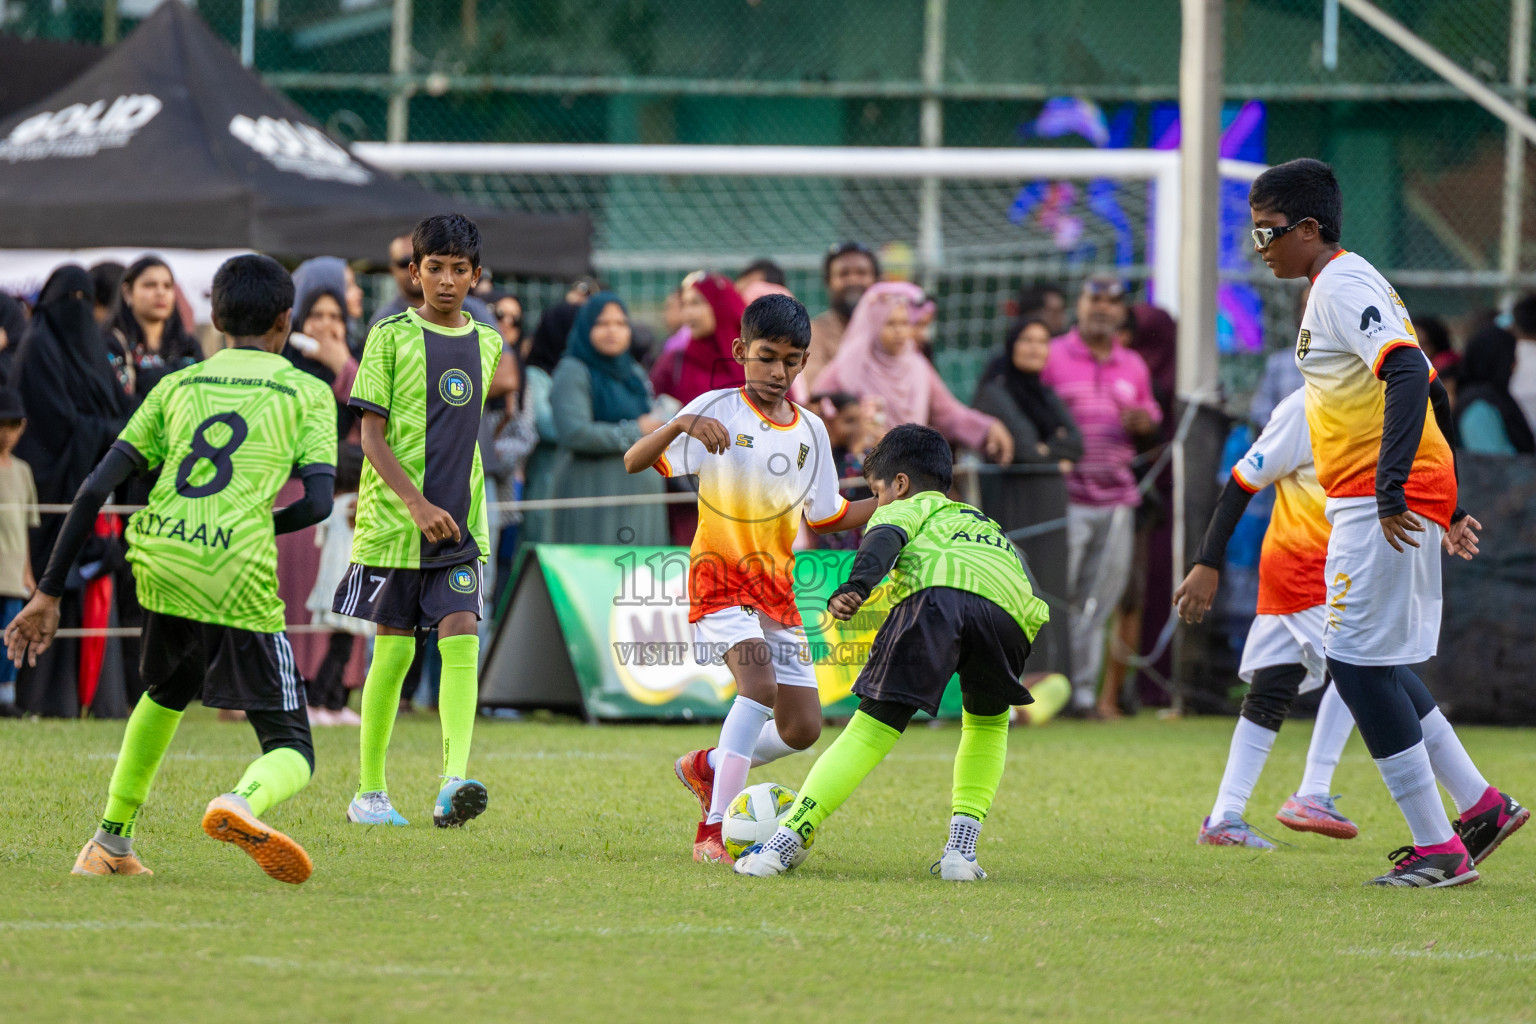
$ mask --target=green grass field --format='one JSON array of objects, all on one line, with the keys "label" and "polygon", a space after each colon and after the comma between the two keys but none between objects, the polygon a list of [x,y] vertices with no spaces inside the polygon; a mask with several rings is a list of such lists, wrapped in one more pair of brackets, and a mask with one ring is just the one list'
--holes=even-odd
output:
[{"label": "green grass field", "polygon": [[[784,879],[753,881],[689,860],[695,807],[670,772],[676,753],[711,741],[714,728],[480,722],[472,765],[492,794],[488,814],[457,833],[430,827],[439,742],[435,719],[419,714],[399,723],[390,769],[397,806],[416,823],[409,830],[362,829],[342,821],[355,776],[355,729],[318,730],[319,773],[310,787],[269,819],[307,844],[317,870],[303,887],[271,882],[238,850],[204,838],[197,825],[204,802],[234,782],[256,746],[247,726],[220,724],[202,710],[188,715],[141,820],[138,848],[154,878],[80,879],[67,873],[100,808],[122,723],[0,722],[0,1018],[9,1021],[545,1021],[789,1021],[1194,1020],[1489,1021],[1536,1020],[1536,829],[1517,835],[1486,863],[1480,884],[1436,892],[1362,889],[1407,832],[1356,736],[1336,780],[1363,835],[1350,843],[1284,833],[1295,845],[1270,853],[1196,847],[1192,839],[1219,777],[1232,721],[1065,723],[1012,734],[1007,775],[981,844],[989,881],[960,887],[928,877],[949,817],[949,771],[958,729],[915,726],[848,805],[825,825],[807,865]],[[1470,729],[1465,740],[1492,780],[1528,801],[1536,800],[1536,750],[1531,732]],[[1249,814],[1262,827],[1299,776],[1310,724],[1295,721],[1283,732]],[[753,778],[798,785],[812,760],[804,755],[755,772]]]}]

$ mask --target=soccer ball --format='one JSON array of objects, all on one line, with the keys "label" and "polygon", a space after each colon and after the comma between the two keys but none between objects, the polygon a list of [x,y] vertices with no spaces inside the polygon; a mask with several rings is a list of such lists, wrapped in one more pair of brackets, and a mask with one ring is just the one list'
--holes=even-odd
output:
[{"label": "soccer ball", "polygon": [[762,783],[750,786],[737,795],[728,806],[722,825],[722,836],[725,847],[733,859],[740,858],[749,847],[769,840],[788,813],[798,795],[794,791],[776,783]]}]

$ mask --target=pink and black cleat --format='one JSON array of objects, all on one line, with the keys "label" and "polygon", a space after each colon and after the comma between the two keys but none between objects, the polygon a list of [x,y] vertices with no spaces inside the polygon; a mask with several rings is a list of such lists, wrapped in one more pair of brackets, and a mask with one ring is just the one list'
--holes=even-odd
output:
[{"label": "pink and black cleat", "polygon": [[1365,885],[1387,887],[1452,887],[1474,882],[1480,877],[1461,839],[1454,837],[1447,842],[1431,846],[1404,846],[1387,855],[1395,865],[1388,873],[1368,881]]},{"label": "pink and black cleat", "polygon": [[1474,865],[1482,863],[1501,843],[1530,819],[1531,812],[1490,785],[1478,802],[1453,823],[1453,828],[1464,844]]}]

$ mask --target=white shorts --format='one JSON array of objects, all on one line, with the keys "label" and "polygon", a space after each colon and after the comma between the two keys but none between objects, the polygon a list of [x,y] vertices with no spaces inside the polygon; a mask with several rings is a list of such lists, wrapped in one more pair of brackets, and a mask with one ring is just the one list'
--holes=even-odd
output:
[{"label": "white shorts", "polygon": [[717,664],[722,662],[724,653],[745,640],[760,639],[766,642],[778,685],[817,688],[817,683],[811,655],[802,625],[788,626],[754,609],[739,606],[708,613],[694,624],[694,644],[695,660],[702,664]]},{"label": "white shorts", "polygon": [[1327,499],[1326,513],[1332,527],[1326,563],[1327,599],[1324,644],[1326,655],[1354,665],[1413,665],[1427,660],[1437,652],[1442,610],[1441,577],[1443,528],[1419,514],[1425,531],[1413,535],[1421,546],[1396,552],[1383,535],[1373,498]]},{"label": "white shorts", "polygon": [[1298,691],[1305,694],[1323,685],[1326,667],[1323,651],[1323,635],[1326,618],[1324,606],[1319,605],[1286,615],[1259,615],[1254,619],[1244,645],[1239,672],[1240,678],[1246,683],[1252,683],[1254,674],[1261,669],[1283,665],[1302,664],[1309,673]]}]

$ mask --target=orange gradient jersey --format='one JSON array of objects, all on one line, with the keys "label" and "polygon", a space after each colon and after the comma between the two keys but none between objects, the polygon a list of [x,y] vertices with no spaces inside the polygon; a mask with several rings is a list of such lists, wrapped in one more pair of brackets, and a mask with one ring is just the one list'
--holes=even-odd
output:
[{"label": "orange gradient jersey", "polygon": [[724,425],[731,445],[722,455],[712,455],[689,434],[679,434],[654,467],[666,477],[697,475],[699,524],[691,549],[689,622],[695,622],[712,612],[738,606],[752,607],[785,625],[801,624],[793,588],[794,555],[792,547],[802,516],[814,526],[834,525],[846,512],[848,504],[839,493],[837,472],[825,427],[820,419],[790,402],[791,416],[787,422],[774,422],[756,406],[742,387],[708,391],[679,410],[676,419],[701,415],[715,418]]},{"label": "orange gradient jersey", "polygon": [[[1388,353],[1399,347],[1419,348],[1405,306],[1384,278],[1362,257],[1343,250],[1315,277],[1298,338],[1295,357],[1305,382],[1306,407],[1317,476],[1329,499],[1373,498],[1385,413],[1385,383],[1377,376]],[[1448,529],[1456,503],[1457,490],[1451,450],[1426,402],[1425,424],[1404,491],[1409,508]]]},{"label": "orange gradient jersey", "polygon": [[1275,506],[1261,548],[1257,613],[1261,615],[1287,615],[1326,603],[1325,568],[1330,529],[1325,513],[1326,497],[1315,472],[1303,388],[1292,393],[1278,404],[1263,431],[1231,473],[1238,484],[1252,493],[1272,484],[1275,488]]}]

